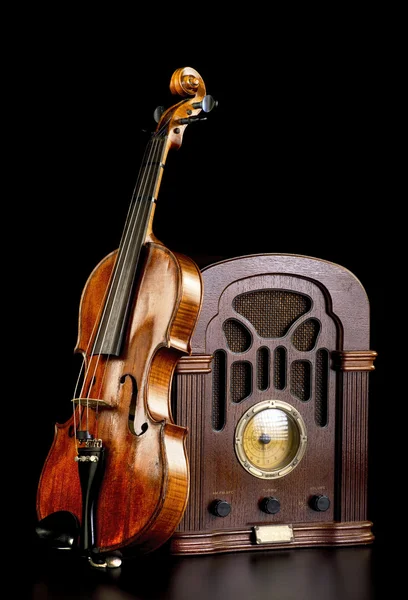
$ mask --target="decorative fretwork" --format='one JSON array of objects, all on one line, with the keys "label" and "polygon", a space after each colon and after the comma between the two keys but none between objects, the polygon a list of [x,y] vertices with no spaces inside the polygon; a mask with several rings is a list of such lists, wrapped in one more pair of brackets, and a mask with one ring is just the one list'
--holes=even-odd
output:
[{"label": "decorative fretwork", "polygon": [[310,400],[311,394],[311,364],[307,361],[296,360],[292,362],[290,370],[290,383],[291,393],[300,400],[304,402]]},{"label": "decorative fretwork", "polygon": [[252,388],[252,363],[241,361],[235,361],[231,367],[231,383],[230,387],[231,401],[235,403],[240,402],[250,395]]},{"label": "decorative fretwork", "polygon": [[299,325],[294,332],[292,336],[292,343],[295,348],[300,351],[311,351],[315,347],[320,329],[320,323],[315,319],[308,319]]},{"label": "decorative fretwork", "polygon": [[[322,324],[326,319],[319,309],[319,319],[313,315],[314,306],[309,296],[283,289],[268,289],[239,294],[233,298],[232,305],[236,313],[240,314],[247,322],[241,321],[238,316],[225,319],[221,325],[225,337],[222,355],[220,350],[215,353],[213,400],[213,427],[217,430],[225,425],[225,407],[227,401],[237,404],[249,398],[253,391],[263,392],[272,387],[276,393],[288,394],[302,402],[309,402],[313,396],[315,404],[315,421],[317,426],[322,427],[326,426],[328,421],[328,386],[329,352],[318,348],[318,342],[322,334]],[[240,361],[236,361],[233,356],[238,353],[246,355]],[[304,353],[308,353],[307,361]]]}]

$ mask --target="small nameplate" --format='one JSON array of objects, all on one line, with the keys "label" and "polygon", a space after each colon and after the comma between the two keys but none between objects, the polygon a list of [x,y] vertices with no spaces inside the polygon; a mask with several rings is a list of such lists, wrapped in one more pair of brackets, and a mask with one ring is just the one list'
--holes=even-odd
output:
[{"label": "small nameplate", "polygon": [[268,525],[264,526],[255,526],[254,530],[256,537],[256,544],[281,543],[292,542],[294,538],[293,530],[292,525]]}]

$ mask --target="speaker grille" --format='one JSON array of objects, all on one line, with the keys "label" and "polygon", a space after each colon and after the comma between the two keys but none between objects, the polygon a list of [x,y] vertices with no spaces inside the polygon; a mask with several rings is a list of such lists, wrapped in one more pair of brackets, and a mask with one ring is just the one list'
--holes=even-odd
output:
[{"label": "speaker grille", "polygon": [[258,350],[257,355],[257,386],[259,390],[265,390],[269,387],[270,383],[269,370],[270,372],[270,353],[268,347],[263,347]]},{"label": "speaker grille", "polygon": [[309,362],[297,360],[291,363],[290,381],[291,393],[300,400],[304,402],[308,401],[311,396],[311,389],[310,385],[311,381],[311,366]]},{"label": "speaker grille", "polygon": [[213,376],[212,421],[213,430],[219,431],[224,427],[225,423],[226,390],[226,359],[224,351],[215,351],[213,358],[213,371],[212,369]]},{"label": "speaker grille", "polygon": [[223,328],[228,346],[231,351],[237,353],[246,351],[251,345],[252,337],[249,331],[243,324],[238,321],[234,319],[228,319],[223,323]]},{"label": "speaker grille", "polygon": [[328,387],[329,356],[327,350],[320,349],[316,354],[316,369],[315,416],[316,424],[321,427],[327,426],[327,409]]},{"label": "speaker grille", "polygon": [[311,351],[316,344],[318,336],[320,329],[320,325],[316,319],[309,319],[297,327],[292,337],[292,343],[297,350],[302,351]]},{"label": "speaker grille", "polygon": [[279,390],[285,389],[286,383],[286,349],[283,347],[279,347],[275,349],[274,356],[274,387]]},{"label": "speaker grille", "polygon": [[252,391],[252,366],[251,362],[237,361],[231,364],[231,383],[230,390],[232,402],[236,403],[240,402],[249,396]]},{"label": "speaker grille", "polygon": [[235,311],[245,317],[254,327],[260,336],[266,338],[272,338],[281,337],[285,335],[292,324],[301,316],[309,312],[311,305],[311,299],[304,295],[280,290],[258,290],[241,294],[235,297],[233,301],[233,307]]}]

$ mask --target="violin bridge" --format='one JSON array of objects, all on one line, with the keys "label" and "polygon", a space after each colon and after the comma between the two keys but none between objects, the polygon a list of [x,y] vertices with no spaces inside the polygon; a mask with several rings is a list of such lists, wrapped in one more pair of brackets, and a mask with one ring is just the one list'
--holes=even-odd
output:
[{"label": "violin bridge", "polygon": [[87,398],[75,398],[71,400],[73,401],[72,402],[77,405],[82,405],[88,408],[96,409],[97,408],[114,408],[110,404],[104,401],[99,399]]}]

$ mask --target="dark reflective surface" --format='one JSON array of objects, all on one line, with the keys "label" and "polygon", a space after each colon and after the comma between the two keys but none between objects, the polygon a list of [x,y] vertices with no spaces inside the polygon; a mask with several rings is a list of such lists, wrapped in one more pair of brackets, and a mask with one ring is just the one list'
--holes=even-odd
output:
[{"label": "dark reflective surface", "polygon": [[302,600],[369,600],[386,596],[396,584],[397,561],[389,560],[390,552],[374,544],[366,547],[345,547],[243,552],[204,556],[169,556],[166,550],[139,558],[126,558],[120,568],[100,571],[90,567],[84,559],[77,559],[67,554],[48,555],[37,553],[32,560],[32,600],[77,598],[101,600],[157,599],[198,600],[232,599],[237,600],[277,598],[283,600],[294,598]]}]

